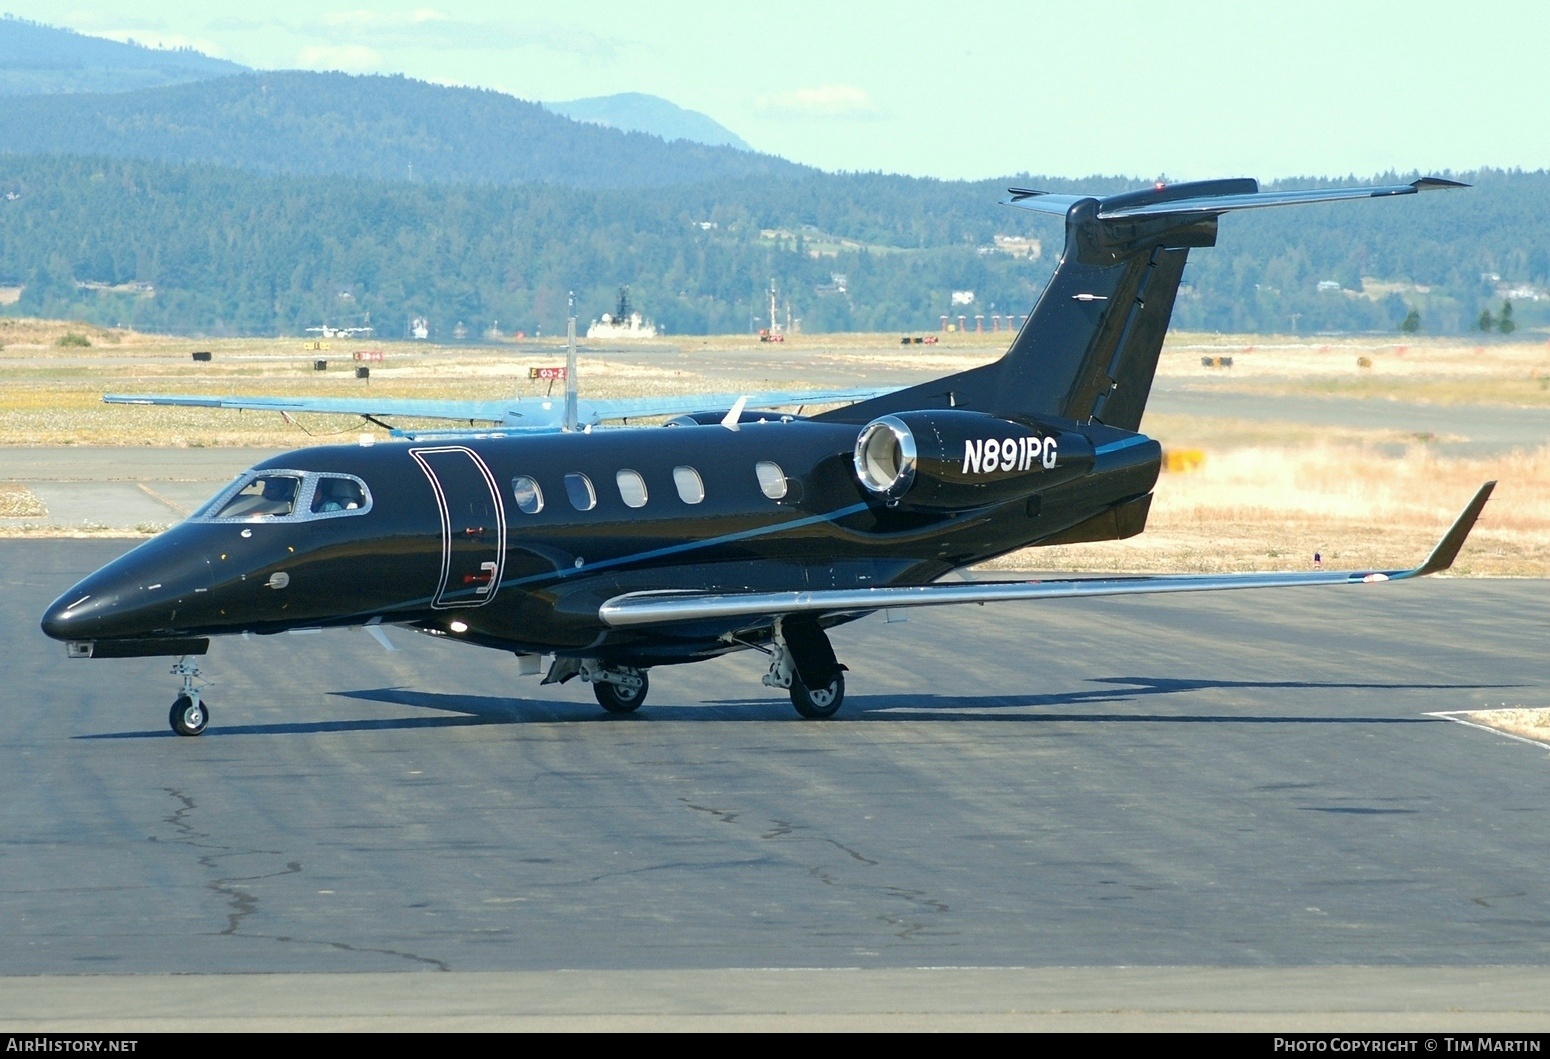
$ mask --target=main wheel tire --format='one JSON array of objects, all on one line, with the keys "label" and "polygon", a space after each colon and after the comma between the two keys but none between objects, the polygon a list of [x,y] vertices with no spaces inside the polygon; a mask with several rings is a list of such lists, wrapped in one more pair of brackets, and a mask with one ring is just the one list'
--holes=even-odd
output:
[{"label": "main wheel tire", "polygon": [[181,694],[172,705],[169,716],[169,721],[174,732],[181,736],[198,736],[206,729],[209,719],[209,711],[207,705],[201,700],[196,700]]},{"label": "main wheel tire", "polygon": [[791,699],[794,707],[802,717],[810,719],[826,719],[832,717],[842,706],[844,698],[844,672],[837,672],[832,680],[826,687],[810,690],[801,681],[799,677],[794,677],[790,690]]},{"label": "main wheel tire", "polygon": [[634,712],[643,702],[649,689],[647,674],[643,671],[639,671],[634,675],[638,675],[642,683],[638,689],[625,687],[607,682],[597,682],[593,684],[594,693],[600,705],[608,712],[614,714],[626,714]]}]

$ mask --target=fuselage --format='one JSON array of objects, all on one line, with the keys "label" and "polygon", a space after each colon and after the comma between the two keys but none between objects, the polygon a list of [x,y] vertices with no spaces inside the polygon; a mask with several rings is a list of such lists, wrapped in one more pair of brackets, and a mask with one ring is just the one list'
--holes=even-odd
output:
[{"label": "fuselage", "polygon": [[691,661],[759,640],[759,630],[690,624],[647,633],[602,625],[597,608],[620,593],[646,591],[775,591],[925,584],[949,571],[1061,533],[1153,488],[1160,458],[1157,444],[1141,435],[1067,422],[1036,427],[1063,440],[1059,458],[1029,461],[1024,486],[951,510],[918,511],[870,492],[857,477],[857,425],[795,419],[726,429],[719,425],[638,428],[536,436],[493,436],[309,448],[274,457],[236,480],[191,517],[83,580],[52,605],[41,623],[48,636],[71,641],[150,640],[388,622],[512,651],[595,657],[638,666]]}]

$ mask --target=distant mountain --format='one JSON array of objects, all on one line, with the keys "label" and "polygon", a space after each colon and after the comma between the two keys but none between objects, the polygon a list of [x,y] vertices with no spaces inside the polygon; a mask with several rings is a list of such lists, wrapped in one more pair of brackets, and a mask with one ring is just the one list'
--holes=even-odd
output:
[{"label": "distant mountain", "polygon": [[486,184],[539,182],[589,187],[657,186],[719,179],[794,176],[810,170],[774,156],[659,137],[573,121],[532,103],[490,90],[446,87],[407,78],[287,71],[252,73],[128,93],[13,97],[0,110],[0,150],[17,155],[61,154],[96,155],[212,165],[266,173],[338,174],[379,179]]},{"label": "distant mountain", "polygon": [[561,102],[546,102],[542,105],[553,112],[575,120],[613,128],[658,136],[667,141],[684,140],[712,146],[729,146],[745,151],[753,150],[746,141],[705,114],[683,108],[663,98],[641,93],[623,93]]},{"label": "distant mountain", "polygon": [[248,68],[228,61],[212,58],[190,49],[156,49],[79,34],[71,30],[47,26],[7,15],[0,19],[0,96],[70,93],[115,93],[188,82],[242,73]]}]

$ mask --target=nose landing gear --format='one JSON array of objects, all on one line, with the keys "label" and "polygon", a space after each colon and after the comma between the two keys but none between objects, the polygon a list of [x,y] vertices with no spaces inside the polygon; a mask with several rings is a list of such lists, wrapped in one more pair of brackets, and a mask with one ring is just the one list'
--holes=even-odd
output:
[{"label": "nose landing gear", "polygon": [[171,673],[182,678],[182,690],[172,705],[169,715],[169,723],[174,732],[181,736],[198,736],[206,729],[209,719],[209,711],[195,682],[199,677],[199,669],[189,656],[181,656],[172,668]]}]

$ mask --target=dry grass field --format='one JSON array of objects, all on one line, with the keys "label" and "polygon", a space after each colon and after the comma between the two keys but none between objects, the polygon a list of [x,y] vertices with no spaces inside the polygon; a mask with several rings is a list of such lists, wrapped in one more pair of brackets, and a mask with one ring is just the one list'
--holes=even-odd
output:
[{"label": "dry grass field", "polygon": [[[1403,566],[1422,556],[1480,483],[1494,477],[1502,483],[1455,572],[1475,576],[1550,576],[1550,448],[1479,460],[1441,458],[1409,434],[1272,421],[1149,415],[1144,427],[1170,449],[1197,449],[1205,455],[1199,469],[1160,481],[1147,532],[1131,541],[1030,550],[1000,559],[992,567],[1053,570],[1201,571],[1302,568],[1320,551],[1327,566]],[[377,396],[486,399],[511,395],[540,396],[548,384],[528,381],[528,367],[555,364],[564,356],[560,340],[469,346],[331,340],[322,351],[299,339],[189,339],[101,329],[77,323],[0,319],[0,445],[294,446],[382,431],[353,417],[308,415],[289,422],[272,413],[102,405],[103,392],[267,393],[345,396],[368,389]],[[1231,392],[1495,405],[1501,407],[1550,405],[1550,344],[1535,334],[1518,341],[1179,335],[1170,335],[1158,376]],[[600,397],[850,384],[878,371],[924,379],[988,361],[1004,350],[1009,335],[943,334],[938,344],[901,347],[897,335],[792,335],[784,346],[761,346],[752,336],[677,337],[583,354],[581,376],[584,392]],[[36,517],[37,499],[17,489],[0,490],[0,517]],[[354,350],[382,350],[368,381],[354,378]],[[1202,366],[1202,357],[1232,356],[1232,368]],[[89,347],[56,344],[69,333],[86,337]],[[211,351],[209,363],[192,362],[195,349]],[[315,359],[328,359],[329,371],[313,371]]]},{"label": "dry grass field", "polygon": [[1025,550],[987,564],[992,568],[1063,571],[1214,572],[1311,568],[1315,553],[1321,554],[1326,569],[1409,567],[1422,559],[1483,481],[1496,479],[1500,484],[1452,573],[1465,576],[1550,576],[1550,447],[1489,460],[1446,459],[1417,448],[1396,459],[1364,446],[1328,444],[1311,447],[1254,446],[1207,452],[1202,466],[1192,473],[1164,475],[1157,486],[1146,532],[1132,540]]},{"label": "dry grass field", "polygon": [[45,517],[47,513],[43,504],[28,488],[18,483],[0,483],[0,518],[38,518]]},{"label": "dry grass field", "polygon": [[1550,745],[1550,709],[1514,706],[1497,709],[1465,712],[1454,715],[1462,720],[1486,726],[1512,735]]}]

